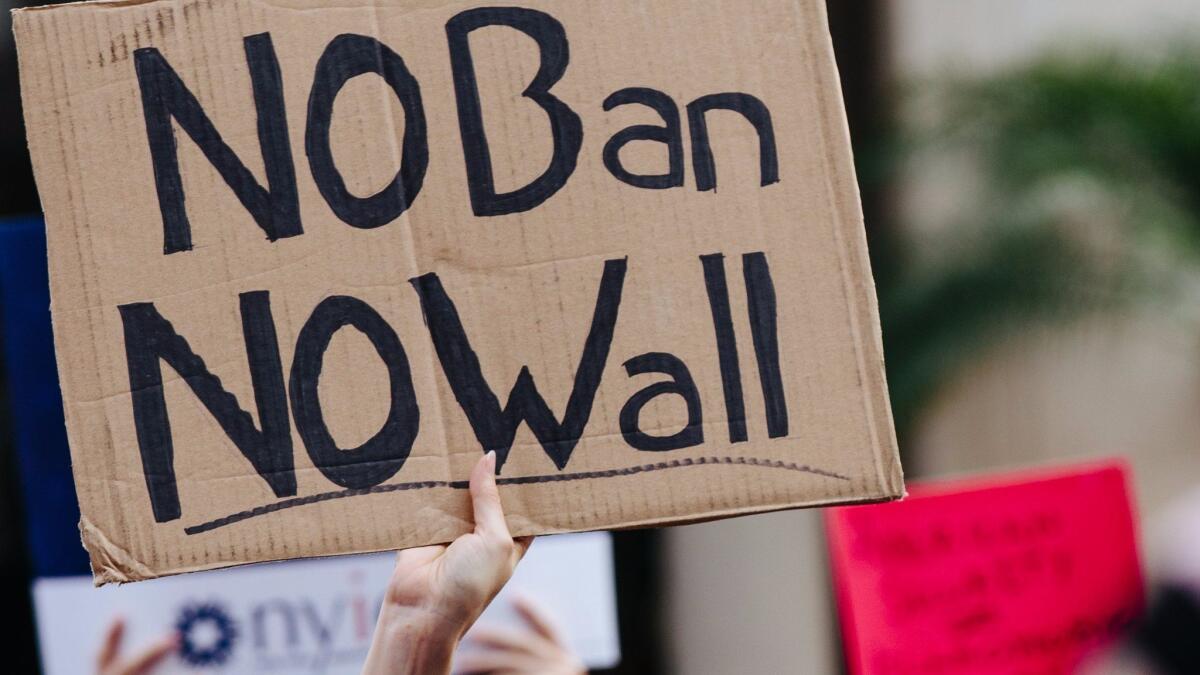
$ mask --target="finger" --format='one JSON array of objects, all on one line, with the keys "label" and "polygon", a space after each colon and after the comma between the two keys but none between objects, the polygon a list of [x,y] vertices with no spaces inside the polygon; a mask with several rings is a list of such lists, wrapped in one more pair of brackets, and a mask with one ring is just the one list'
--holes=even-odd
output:
[{"label": "finger", "polygon": [[454,673],[478,673],[523,672],[534,673],[539,672],[538,663],[535,659],[513,653],[492,651],[475,651],[458,656],[454,665]]},{"label": "finger", "polygon": [[519,595],[513,599],[513,606],[521,617],[538,635],[560,647],[565,645],[565,641],[559,629],[544,607],[528,596]]},{"label": "finger", "polygon": [[475,532],[480,535],[511,540],[511,536],[506,523],[498,489],[495,481],[496,451],[489,451],[475,466],[470,476],[469,487],[475,519]]},{"label": "finger", "polygon": [[129,663],[120,669],[121,675],[146,675],[178,648],[178,636],[172,635],[161,640],[143,651]]},{"label": "finger", "polygon": [[126,623],[122,617],[116,617],[108,626],[101,648],[97,656],[97,669],[102,671],[112,666],[115,662],[120,649]]},{"label": "finger", "polygon": [[543,639],[537,634],[530,631],[518,630],[495,627],[476,627],[469,636],[468,642],[473,645],[478,645],[489,650],[527,654],[537,654],[546,646]]}]

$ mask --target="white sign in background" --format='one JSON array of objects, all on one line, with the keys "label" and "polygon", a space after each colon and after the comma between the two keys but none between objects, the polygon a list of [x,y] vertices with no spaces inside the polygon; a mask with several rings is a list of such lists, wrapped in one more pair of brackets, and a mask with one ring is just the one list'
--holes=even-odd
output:
[{"label": "white sign in background", "polygon": [[[107,626],[118,614],[127,621],[124,651],[127,655],[175,629],[181,632],[185,643],[156,674],[212,673],[335,674],[360,672],[373,631],[376,614],[395,559],[393,552],[265,564],[151,580],[130,585],[93,588],[90,576],[37,579],[33,589],[43,667],[46,675],[77,675],[94,671],[94,661]],[[613,667],[620,659],[610,535],[602,532],[541,538],[537,540],[502,593],[480,619],[479,625],[520,622],[510,603],[514,593],[527,596],[546,609],[558,623],[575,653],[591,668]]]}]

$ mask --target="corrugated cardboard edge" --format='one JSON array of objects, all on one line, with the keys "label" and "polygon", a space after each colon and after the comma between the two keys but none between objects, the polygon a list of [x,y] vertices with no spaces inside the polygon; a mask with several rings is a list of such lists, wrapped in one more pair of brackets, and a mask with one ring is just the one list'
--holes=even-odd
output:
[{"label": "corrugated cardboard edge", "polygon": [[[87,6],[92,7],[96,6],[115,7],[135,6],[143,4],[147,4],[160,1],[161,0],[86,0],[82,2],[70,3],[70,6],[75,7]],[[14,15],[19,13],[40,11],[58,8],[62,8],[64,6],[61,3],[57,4],[45,4],[15,8],[9,11]]]},{"label": "corrugated cardboard edge", "polygon": [[854,340],[860,380],[862,385],[864,414],[870,427],[871,444],[875,460],[877,485],[883,498],[901,499],[906,496],[887,384],[878,304],[868,251],[860,194],[853,161],[838,163],[830,158],[854,156],[842,94],[841,84],[824,2],[803,2],[795,0],[797,14],[812,24],[826,27],[818,44],[813,45],[820,53],[807,60],[818,83],[811,91],[821,115],[821,149],[832,210],[840,216],[833,225],[848,308],[848,319]]},{"label": "corrugated cardboard edge", "polygon": [[[129,553],[113,543],[103,531],[82,515],[79,526],[82,545],[88,553],[93,575],[94,585],[98,587],[110,583],[122,583],[149,578],[156,576],[147,566],[133,558]],[[12,30],[17,51],[18,74],[22,95],[31,88],[29,70],[45,64],[36,63],[46,48],[45,41],[22,33],[32,33],[36,24],[32,14],[13,9],[12,14]],[[72,458],[74,483],[81,511],[86,511],[85,501],[88,490],[74,470],[74,462],[77,449],[71,431],[70,394],[63,370],[66,366],[60,356],[64,347],[62,331],[52,311],[52,332],[55,345],[58,381],[62,392],[64,419]],[[65,200],[56,201],[52,190],[47,188],[54,183],[42,175],[45,170],[34,160],[33,166],[41,210],[45,214],[61,207]],[[45,144],[44,140],[35,138],[31,130],[35,128],[31,106],[22,106],[26,130],[26,141],[31,158],[36,156],[39,143]],[[48,249],[47,253],[53,310],[53,288],[55,280]],[[21,49],[22,45],[35,40],[40,48],[35,50]],[[46,223],[49,230],[50,215],[46,215]],[[48,230],[46,238],[49,250],[50,234]]]},{"label": "corrugated cardboard edge", "polygon": [[110,583],[125,583],[158,577],[149,567],[137,560],[126,551],[115,544],[98,528],[85,517],[81,517],[79,525],[82,542],[90,557],[94,584],[97,588]]},{"label": "corrugated cardboard edge", "polygon": [[[10,13],[14,15],[25,13],[52,10],[60,11],[72,9],[114,9],[152,4],[178,4],[183,0],[84,0],[55,4],[43,4],[11,9]],[[384,2],[361,3],[351,0],[273,0],[272,5],[284,8],[307,9],[341,6],[355,6],[360,7],[366,4],[389,4]],[[405,0],[404,7],[415,10],[443,6],[457,0]],[[479,3],[483,4],[506,4],[504,3]]]},{"label": "corrugated cardboard edge", "polygon": [[[287,558],[242,562],[219,561],[182,567],[168,571],[151,571],[118,547],[112,545],[99,530],[81,520],[80,526],[85,545],[92,555],[94,587],[99,587],[112,583],[120,584],[204,571],[285,562],[293,558]],[[781,506],[748,506],[723,509],[692,518],[671,516],[647,518],[616,527],[591,529],[562,529],[544,532],[537,537],[600,531],[632,531],[657,528],[663,526],[681,526],[701,524],[736,517],[832,506],[863,505],[891,502],[899,498],[894,495],[865,495],[858,499],[832,498],[815,500],[801,504]],[[397,550],[388,546],[355,551],[349,551],[309,557],[304,559],[330,558],[386,552]],[[97,568],[95,562],[99,560],[113,565]],[[512,536],[519,537],[527,534],[515,529]],[[96,542],[97,548],[93,548],[89,541]]]}]

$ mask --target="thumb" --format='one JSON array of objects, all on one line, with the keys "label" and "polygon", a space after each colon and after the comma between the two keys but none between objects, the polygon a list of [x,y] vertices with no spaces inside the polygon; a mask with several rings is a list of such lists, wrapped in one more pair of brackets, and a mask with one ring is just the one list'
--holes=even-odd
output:
[{"label": "thumb", "polygon": [[496,455],[495,451],[489,451],[475,466],[470,476],[469,487],[475,522],[475,533],[488,538],[502,538],[511,541],[511,536],[505,520],[499,492],[495,479]]}]

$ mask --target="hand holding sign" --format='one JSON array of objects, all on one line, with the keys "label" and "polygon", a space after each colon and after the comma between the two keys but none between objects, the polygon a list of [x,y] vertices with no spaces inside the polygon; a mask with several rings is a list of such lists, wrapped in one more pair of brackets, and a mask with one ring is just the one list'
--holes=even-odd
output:
[{"label": "hand holding sign", "polygon": [[364,673],[427,673],[448,672],[454,650],[458,642],[508,580],[532,541],[532,536],[513,540],[506,523],[494,474],[497,455],[489,451],[476,465],[471,475],[469,488],[475,517],[475,531],[461,536],[448,546],[432,546],[401,551],[383,603]]}]

